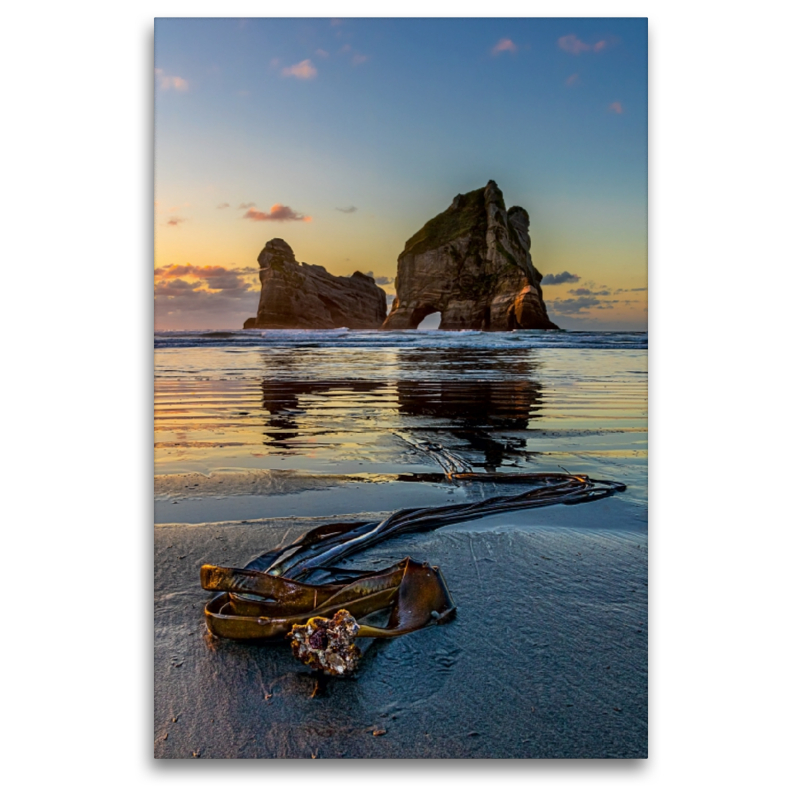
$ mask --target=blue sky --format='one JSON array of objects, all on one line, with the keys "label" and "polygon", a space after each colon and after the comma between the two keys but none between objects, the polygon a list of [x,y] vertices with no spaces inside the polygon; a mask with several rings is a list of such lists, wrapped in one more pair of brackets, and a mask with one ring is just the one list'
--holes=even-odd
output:
[{"label": "blue sky", "polygon": [[[646,328],[647,216],[647,21],[643,19],[158,19],[155,34],[156,208],[157,327],[236,327],[255,310],[254,266],[265,241],[279,235],[291,244],[299,260],[321,264],[337,275],[360,269],[391,281],[403,243],[430,218],[448,206],[453,196],[497,180],[508,205],[522,205],[531,213],[532,258],[542,274],[569,274],[580,279],[545,286],[545,298],[554,321],[570,329],[642,329]],[[214,289],[204,279],[209,267],[231,271],[230,289]],[[180,278],[163,269],[170,265],[182,265]]]}]

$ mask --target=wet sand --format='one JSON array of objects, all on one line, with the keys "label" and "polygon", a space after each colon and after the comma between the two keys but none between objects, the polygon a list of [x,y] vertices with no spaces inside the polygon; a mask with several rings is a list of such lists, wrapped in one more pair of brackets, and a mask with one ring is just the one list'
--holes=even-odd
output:
[{"label": "wet sand", "polygon": [[[218,335],[215,347],[201,337],[156,349],[155,614],[155,756],[161,758],[639,758],[647,755],[647,353],[641,336],[577,334],[542,335],[381,334],[279,331],[268,336]],[[626,483],[626,493],[586,505],[553,507],[503,515],[388,541],[355,556],[352,566],[378,570],[408,556],[440,566],[459,611],[454,621],[393,640],[371,643],[355,679],[322,681],[292,658],[288,645],[245,645],[208,637],[202,613],[207,597],[198,584],[201,564],[241,566],[261,553],[331,520],[379,520],[398,509],[478,500],[494,493],[516,493],[519,486],[445,483],[440,466],[408,439],[439,443],[477,472],[573,472]]]},{"label": "wet sand", "polygon": [[[407,555],[441,566],[459,610],[453,622],[369,646],[356,678],[321,680],[293,658],[285,644],[247,645],[212,638],[206,633],[201,610],[208,595],[199,588],[199,568],[204,563],[241,565],[256,555],[333,517],[156,526],[155,756],[161,758],[642,758],[647,756],[647,575],[646,510],[620,496],[581,506],[548,508],[508,514],[385,542],[353,559],[370,569],[389,564]],[[379,519],[385,515],[361,514],[358,519]]]}]

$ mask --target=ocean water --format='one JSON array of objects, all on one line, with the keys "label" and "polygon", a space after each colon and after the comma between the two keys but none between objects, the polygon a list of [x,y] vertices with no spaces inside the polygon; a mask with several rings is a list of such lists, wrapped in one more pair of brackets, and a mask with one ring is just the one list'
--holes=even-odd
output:
[{"label": "ocean water", "polygon": [[[155,435],[156,519],[160,522],[200,522],[293,514],[301,493],[320,500],[319,513],[392,510],[400,500],[439,503],[444,493],[455,503],[471,490],[437,485],[440,466],[410,440],[438,443],[481,472],[568,471],[628,483],[627,501],[646,506],[647,400],[647,335],[642,333],[583,333],[523,331],[508,333],[421,331],[401,332],[341,331],[252,331],[156,333],[155,341]],[[363,508],[352,507],[350,493],[342,490],[357,483]],[[271,497],[268,509],[258,498]],[[323,491],[326,500],[308,492]]]}]

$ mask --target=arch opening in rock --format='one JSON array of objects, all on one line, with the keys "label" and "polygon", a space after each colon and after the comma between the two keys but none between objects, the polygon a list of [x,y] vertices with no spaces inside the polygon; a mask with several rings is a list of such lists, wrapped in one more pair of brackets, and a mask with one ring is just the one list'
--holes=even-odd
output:
[{"label": "arch opening in rock", "polygon": [[430,329],[433,327],[428,318],[436,315],[440,318],[436,321],[435,329],[438,329],[441,317],[439,310],[433,306],[426,304],[415,308],[410,317],[409,326],[412,330],[420,327],[422,322],[427,320],[429,324],[425,325],[424,329]]},{"label": "arch opening in rock", "polygon": [[436,330],[440,329],[441,319],[441,313],[437,311],[429,314],[418,324],[417,329],[420,330]]}]

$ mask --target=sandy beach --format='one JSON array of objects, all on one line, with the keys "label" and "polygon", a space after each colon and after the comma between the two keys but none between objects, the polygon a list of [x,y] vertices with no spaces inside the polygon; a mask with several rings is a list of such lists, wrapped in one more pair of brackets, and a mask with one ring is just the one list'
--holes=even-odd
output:
[{"label": "sandy beach", "polygon": [[[646,349],[531,349],[522,342],[495,350],[427,346],[433,340],[419,333],[411,346],[316,350],[307,347],[166,349],[157,352],[156,387],[155,667],[155,757],[164,758],[640,758],[647,757],[647,590]],[[385,541],[347,561],[359,569],[381,569],[407,556],[440,566],[458,609],[455,620],[392,640],[370,642],[356,677],[324,680],[292,658],[288,644],[248,645],[210,637],[205,628],[199,570],[204,563],[239,566],[327,521],[381,520],[397,509],[463,502],[519,489],[489,484],[448,485],[439,466],[396,434],[442,442],[480,471],[503,472],[567,470],[627,483],[626,493],[583,505],[559,506],[505,514]],[[348,379],[330,378],[349,360]]]},{"label": "sandy beach", "polygon": [[440,565],[459,608],[454,622],[369,647],[358,675],[353,679],[321,681],[292,658],[287,645],[256,646],[211,639],[201,618],[206,595],[199,587],[199,567],[204,563],[242,564],[265,549],[321,523],[319,519],[279,519],[238,523],[156,526],[156,576],[155,755],[162,758],[466,758],[641,758],[647,756],[647,551],[643,517],[623,508],[624,500],[615,498],[591,505],[514,514],[385,543],[369,553],[376,564],[388,564],[406,555]]}]

